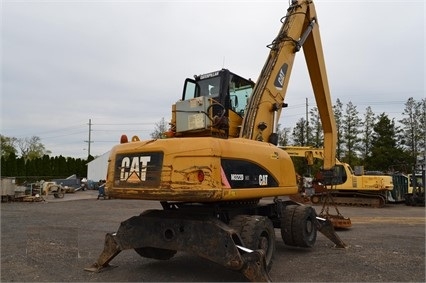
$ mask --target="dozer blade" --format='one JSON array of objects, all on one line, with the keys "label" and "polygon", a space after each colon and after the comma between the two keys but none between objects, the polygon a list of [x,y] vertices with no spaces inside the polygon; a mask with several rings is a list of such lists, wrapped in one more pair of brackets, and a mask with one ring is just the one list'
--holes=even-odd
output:
[{"label": "dozer blade", "polygon": [[319,232],[320,232],[328,238],[335,244],[337,248],[344,248],[348,247],[346,245],[335,232],[332,222],[328,219],[323,218],[319,217],[316,217],[317,221],[317,228]]}]

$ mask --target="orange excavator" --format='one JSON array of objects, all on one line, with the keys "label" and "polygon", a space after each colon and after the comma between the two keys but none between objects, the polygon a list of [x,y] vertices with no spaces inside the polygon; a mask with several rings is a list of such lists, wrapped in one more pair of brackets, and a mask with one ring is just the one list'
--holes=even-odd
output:
[{"label": "orange excavator", "polygon": [[295,56],[303,48],[324,131],[324,176],[332,179],[335,162],[336,130],[316,13],[313,1],[293,0],[284,17],[278,34],[269,46],[270,51],[256,84],[225,69],[185,79],[182,98],[172,106],[171,128],[165,139],[141,140],[136,136],[129,138],[123,135],[119,144],[110,151],[105,194],[113,198],[159,201],[163,209],[148,210],[123,222],[116,233],[107,233],[103,251],[96,262],[85,269],[96,272],[107,266],[116,255],[125,249],[133,249],[143,257],[165,260],[172,258],[178,251],[189,252],[210,260],[230,269],[239,271],[252,281],[271,281],[268,273],[275,251],[275,229],[279,229],[284,244],[301,247],[313,247],[319,230],[339,247],[346,246],[335,232],[330,221],[318,216],[313,207],[299,204],[289,200],[288,196],[297,193],[298,189],[294,165],[289,155],[277,146],[278,139],[277,128]]}]

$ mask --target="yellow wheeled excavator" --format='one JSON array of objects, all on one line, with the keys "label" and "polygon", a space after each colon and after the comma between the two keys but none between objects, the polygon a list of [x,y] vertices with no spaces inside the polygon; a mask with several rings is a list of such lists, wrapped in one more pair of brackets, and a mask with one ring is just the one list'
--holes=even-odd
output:
[{"label": "yellow wheeled excavator", "polygon": [[190,252],[215,262],[227,268],[242,272],[250,281],[270,281],[268,270],[271,265],[275,249],[275,228],[280,229],[284,243],[291,246],[312,247],[316,240],[318,230],[340,247],[346,246],[334,231],[331,221],[317,216],[314,208],[293,202],[285,197],[297,193],[298,189],[295,170],[290,156],[283,150],[277,147],[278,137],[276,132],[296,52],[303,48],[324,131],[324,176],[332,179],[335,162],[336,130],[324,61],[316,12],[312,1],[293,0],[282,20],[282,26],[277,36],[269,46],[270,52],[256,84],[225,69],[185,79],[182,98],[172,106],[171,130],[167,133],[168,138],[142,141],[136,136],[130,139],[123,135],[119,144],[111,150],[107,174],[106,193],[111,198],[150,200],[161,202],[162,209],[148,210],[121,223],[117,232],[106,234],[104,249],[97,261],[85,270],[98,271],[107,266],[117,254],[126,249],[133,249],[143,257],[166,260],[174,256],[177,251]]}]

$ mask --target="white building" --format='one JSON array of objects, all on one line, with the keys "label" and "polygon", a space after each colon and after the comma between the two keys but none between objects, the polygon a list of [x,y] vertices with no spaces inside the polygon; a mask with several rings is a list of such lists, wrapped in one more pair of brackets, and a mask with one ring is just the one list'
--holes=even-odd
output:
[{"label": "white building", "polygon": [[109,151],[96,158],[87,164],[87,179],[93,181],[97,182],[100,180],[105,180],[107,175],[108,160],[110,152]]}]

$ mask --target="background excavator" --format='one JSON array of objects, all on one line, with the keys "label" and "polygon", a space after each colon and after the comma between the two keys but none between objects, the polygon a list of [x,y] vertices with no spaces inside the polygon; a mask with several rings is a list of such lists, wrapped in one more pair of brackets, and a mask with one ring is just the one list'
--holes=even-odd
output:
[{"label": "background excavator", "polygon": [[316,12],[312,1],[292,0],[278,35],[269,46],[270,51],[256,84],[225,69],[186,79],[181,100],[172,105],[171,129],[167,134],[168,138],[141,141],[136,135],[129,140],[124,134],[119,144],[111,150],[107,176],[106,192],[109,197],[127,199],[155,200],[161,203],[162,209],[148,210],[121,223],[117,232],[106,234],[104,249],[97,261],[85,270],[98,271],[107,266],[117,254],[126,249],[133,249],[143,257],[166,260],[174,256],[177,251],[190,252],[242,273],[250,281],[270,281],[268,270],[271,266],[275,245],[275,228],[279,229],[284,243],[292,246],[313,247],[318,230],[340,247],[346,246],[335,232],[330,220],[318,217],[313,208],[293,202],[285,197],[297,193],[298,187],[293,163],[288,153],[276,146],[278,141],[277,128],[296,52],[303,49],[324,131],[324,176],[331,184],[335,162],[336,130],[324,61]]},{"label": "background excavator", "polygon": [[[387,201],[387,196],[393,189],[392,175],[369,175],[361,173],[355,174],[349,164],[341,162],[336,159],[336,164],[334,168],[334,182],[328,191],[324,188],[320,170],[324,156],[323,149],[308,147],[286,146],[282,147],[292,158],[305,160],[306,168],[302,174],[299,172],[300,175],[305,175],[304,178],[312,178],[312,191],[307,190],[307,195],[314,204],[323,203],[328,194],[331,194],[334,204],[339,205],[360,206],[383,207]],[[315,160],[319,161],[315,166]]]}]

